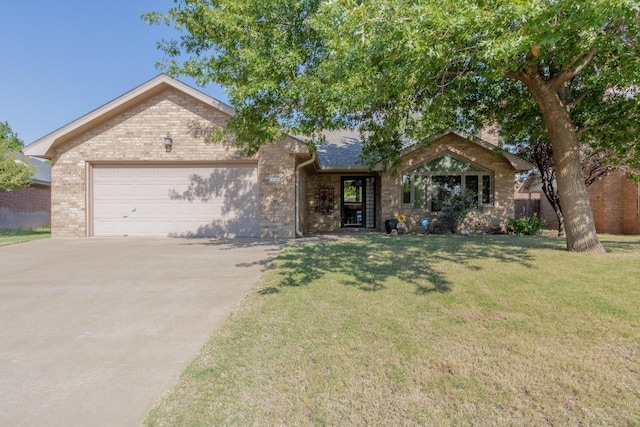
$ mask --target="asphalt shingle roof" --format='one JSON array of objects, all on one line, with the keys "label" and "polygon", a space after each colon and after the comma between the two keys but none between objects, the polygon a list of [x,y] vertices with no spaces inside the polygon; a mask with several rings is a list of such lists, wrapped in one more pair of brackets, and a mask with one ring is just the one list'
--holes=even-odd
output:
[{"label": "asphalt shingle roof", "polygon": [[317,145],[317,152],[320,164],[323,169],[330,168],[367,168],[361,163],[359,158],[362,152],[362,143],[358,131],[342,130],[324,132],[325,141]]}]

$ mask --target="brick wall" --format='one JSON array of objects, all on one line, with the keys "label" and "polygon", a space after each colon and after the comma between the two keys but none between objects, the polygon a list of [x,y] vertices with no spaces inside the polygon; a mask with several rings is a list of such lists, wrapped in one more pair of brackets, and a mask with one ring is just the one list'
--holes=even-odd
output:
[{"label": "brick wall", "polygon": [[51,201],[51,191],[49,186],[33,185],[29,187],[8,192],[0,192],[0,230],[21,229],[30,229],[40,227],[49,227],[50,223]]},{"label": "brick wall", "polygon": [[[380,197],[380,178],[378,174],[362,173],[343,173],[341,174],[320,172],[310,175],[306,182],[306,193],[308,196],[304,207],[308,220],[305,231],[310,232],[334,232],[341,229],[341,215],[342,203],[341,196],[342,177],[354,176],[355,177],[363,177],[374,176],[376,181],[374,190],[375,198],[374,214],[375,216],[375,229],[382,230]],[[320,189],[328,189],[333,191],[333,208],[332,212],[320,211],[316,210],[316,192]]]},{"label": "brick wall", "polygon": [[[213,128],[225,126],[227,116],[218,110],[176,89],[168,89],[141,102],[122,113],[105,121],[86,132],[76,136],[55,149],[52,165],[52,197],[51,201],[52,235],[58,237],[82,237],[88,235],[88,226],[91,221],[87,194],[88,188],[87,177],[88,165],[99,162],[124,163],[152,162],[156,164],[166,164],[192,162],[217,162],[230,164],[249,161],[258,163],[258,171],[260,202],[260,235],[265,238],[289,238],[294,236],[295,158],[289,154],[301,149],[298,143],[292,139],[263,147],[257,156],[248,158],[232,145],[232,140],[222,144],[209,144],[204,142],[205,135]],[[173,138],[173,146],[170,152],[164,151],[163,138],[168,132]],[[281,182],[277,184],[269,183],[269,177],[273,175],[281,177]]]},{"label": "brick wall", "polygon": [[602,178],[591,185],[588,190],[595,223],[598,233],[619,234],[640,234],[640,217],[638,211],[639,188],[637,183],[627,179],[624,174],[613,174]]},{"label": "brick wall", "polygon": [[412,231],[423,231],[420,219],[426,216],[432,220],[437,219],[437,214],[431,213],[421,209],[415,209],[401,205],[401,182],[402,172],[410,170],[427,161],[450,152],[493,172],[494,182],[494,204],[472,213],[464,225],[467,229],[475,229],[476,225],[484,231],[491,229],[504,227],[507,221],[514,216],[514,181],[515,173],[511,165],[505,158],[466,140],[454,134],[447,134],[423,149],[418,149],[406,155],[400,168],[399,173],[395,175],[387,173],[382,176],[381,198],[382,214],[382,221],[395,218],[401,213],[407,215],[407,224]]},{"label": "brick wall", "polygon": [[[427,215],[432,219],[438,214],[428,213],[422,209],[412,209],[401,204],[401,187],[400,183],[402,171],[413,169],[428,160],[450,152],[493,171],[495,183],[494,204],[470,215],[467,226],[475,229],[475,225],[480,223],[483,230],[504,226],[508,220],[513,217],[514,170],[506,159],[461,138],[456,135],[447,135],[431,144],[428,148],[416,150],[404,157],[399,174],[385,173],[376,178],[376,228],[380,231],[384,230],[384,220],[396,218],[401,212],[408,216],[408,226],[414,231],[424,231],[419,219]],[[308,196],[305,205],[308,222],[306,232],[331,232],[339,230],[341,226],[341,177],[351,174],[338,174],[319,173],[309,175],[306,181],[306,192]],[[331,214],[316,212],[314,194],[318,188],[329,188],[334,190],[334,208]]]}]

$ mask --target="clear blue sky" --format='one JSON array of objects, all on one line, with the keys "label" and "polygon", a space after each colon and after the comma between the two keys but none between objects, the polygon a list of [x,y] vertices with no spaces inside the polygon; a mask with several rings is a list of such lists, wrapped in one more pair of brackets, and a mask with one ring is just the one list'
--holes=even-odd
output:
[{"label": "clear blue sky", "polygon": [[[91,1],[65,0],[59,1],[26,0],[22,1],[3,1],[0,7],[0,122],[8,121],[11,127],[27,145],[125,93],[161,73],[155,65],[164,55],[156,46],[158,40],[176,38],[179,33],[165,26],[149,26],[140,17],[144,12],[153,11],[165,12],[175,4],[172,0],[125,0]],[[198,89],[223,102],[228,100],[222,88],[214,86]],[[197,87],[192,79],[180,77],[180,80],[192,86]]]}]

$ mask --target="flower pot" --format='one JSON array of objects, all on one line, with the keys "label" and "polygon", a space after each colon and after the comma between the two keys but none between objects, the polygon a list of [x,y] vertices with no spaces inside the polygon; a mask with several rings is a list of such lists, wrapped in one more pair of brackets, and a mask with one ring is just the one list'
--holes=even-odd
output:
[{"label": "flower pot", "polygon": [[390,220],[385,220],[385,229],[388,235],[389,234],[390,234],[392,230],[396,229],[396,228],[398,221],[395,219],[388,219]]}]

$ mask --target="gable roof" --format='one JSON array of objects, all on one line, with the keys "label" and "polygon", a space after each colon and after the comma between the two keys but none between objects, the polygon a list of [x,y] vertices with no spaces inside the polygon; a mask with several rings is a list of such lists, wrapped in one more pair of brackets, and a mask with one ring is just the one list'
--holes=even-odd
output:
[{"label": "gable roof", "polygon": [[51,185],[51,167],[50,163],[27,156],[20,152],[8,151],[7,154],[14,157],[14,161],[23,163],[33,167],[34,172],[31,178],[31,183],[40,185],[49,186]]},{"label": "gable roof", "polygon": [[52,149],[73,137],[85,131],[103,121],[115,116],[134,105],[168,88],[173,88],[181,91],[219,110],[229,116],[233,116],[235,113],[233,108],[209,96],[204,93],[166,75],[161,74],[113,100],[30,144],[24,148],[23,152],[28,155],[47,158],[52,158]]},{"label": "gable roof", "polygon": [[[527,171],[533,169],[534,165],[530,162],[495,145],[483,139],[465,132],[450,128],[443,132],[432,136],[425,141],[428,144],[449,134],[453,134],[459,136],[459,137],[504,157],[517,172]],[[404,149],[401,154],[403,156],[417,149],[421,148],[423,144],[416,142],[414,142]]]},{"label": "gable roof", "polygon": [[41,185],[50,186],[51,184],[51,164],[47,162],[30,157],[24,156],[23,161],[27,161],[31,165],[35,167],[35,172],[31,179],[32,183]]},{"label": "gable roof", "polygon": [[[325,142],[318,144],[318,158],[321,170],[330,170],[334,169],[368,171],[367,167],[360,162],[360,156],[362,152],[362,142],[358,131],[343,130],[339,131],[324,131]],[[505,150],[501,150],[497,146],[478,137],[453,129],[448,129],[443,132],[432,136],[422,143],[413,141],[404,141],[401,157],[406,155],[449,134],[453,134],[470,142],[504,157],[517,172],[530,170],[534,168],[533,164]]]},{"label": "gable roof", "polygon": [[[163,74],[161,74],[113,100],[49,134],[24,147],[23,152],[30,156],[52,158],[54,148],[100,123],[169,88],[174,88],[202,102],[215,108],[230,117],[235,116],[235,111],[232,107],[217,100],[190,86]],[[317,152],[318,156],[317,162],[321,170],[341,170],[368,171],[367,167],[360,162],[360,156],[362,152],[362,142],[358,131],[350,130],[324,131],[325,141],[319,144]],[[448,134],[455,134],[462,138],[505,157],[516,171],[524,171],[532,169],[533,165],[517,156],[504,150],[500,150],[494,145],[480,138],[453,129],[449,129],[444,132],[433,136],[424,142],[428,144]],[[401,157],[422,147],[422,143],[410,141],[405,141]],[[293,140],[299,142],[305,139],[292,136]]]}]

